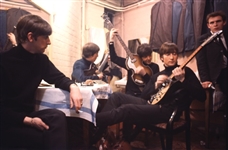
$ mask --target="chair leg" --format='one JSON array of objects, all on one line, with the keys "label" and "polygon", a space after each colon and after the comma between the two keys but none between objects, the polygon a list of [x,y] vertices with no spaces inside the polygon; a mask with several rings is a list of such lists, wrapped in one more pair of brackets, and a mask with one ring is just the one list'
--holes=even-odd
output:
[{"label": "chair leg", "polygon": [[162,148],[162,150],[163,150],[167,149],[165,148],[164,137],[162,134],[159,134]]},{"label": "chair leg", "polygon": [[146,127],[145,130],[145,146],[148,146],[149,141],[148,143],[149,139],[149,131]]},{"label": "chair leg", "polygon": [[186,132],[185,136],[186,134],[186,150],[190,150],[191,148],[191,138],[190,129],[190,125],[189,125],[186,130],[185,132]]},{"label": "chair leg", "polygon": [[131,133],[130,138],[129,136],[129,141],[133,141],[136,136],[142,131],[142,127],[141,126],[137,126],[136,124],[136,126]]},{"label": "chair leg", "polygon": [[166,134],[166,150],[172,150],[172,148],[173,136],[168,134],[167,136]]}]

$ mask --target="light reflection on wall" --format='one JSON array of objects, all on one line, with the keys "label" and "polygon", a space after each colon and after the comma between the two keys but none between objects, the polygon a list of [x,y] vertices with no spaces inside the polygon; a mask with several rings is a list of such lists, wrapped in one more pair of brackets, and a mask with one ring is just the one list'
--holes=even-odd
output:
[{"label": "light reflection on wall", "polygon": [[32,2],[36,4],[46,11],[50,14],[52,14],[53,10],[53,3],[56,1],[52,0],[32,0]]},{"label": "light reflection on wall", "polygon": [[53,44],[49,45],[52,47],[51,53],[51,57],[49,54],[49,57],[52,61],[57,67],[57,68],[63,72],[69,77],[71,76],[72,68],[73,64],[75,60],[81,57],[81,4],[82,0],[33,0],[34,4],[35,3],[43,9],[50,13],[50,23],[52,27],[53,31],[52,35],[51,36],[51,43]]}]

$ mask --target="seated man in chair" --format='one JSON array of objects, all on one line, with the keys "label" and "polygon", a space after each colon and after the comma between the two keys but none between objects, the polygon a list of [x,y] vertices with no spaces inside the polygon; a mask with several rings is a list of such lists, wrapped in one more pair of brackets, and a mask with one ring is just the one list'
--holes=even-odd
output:
[{"label": "seated man in chair", "polygon": [[97,67],[96,67],[95,63],[94,63],[98,56],[98,53],[100,49],[99,46],[94,43],[90,42],[84,45],[82,49],[82,58],[76,61],[75,62],[73,66],[72,79],[73,81],[80,82],[84,82],[87,80],[102,80],[103,76],[103,73],[96,74]]},{"label": "seated man in chair", "polygon": [[[180,107],[184,109],[190,106],[191,102],[195,99],[200,101],[204,101],[206,97],[205,92],[198,79],[192,70],[188,67],[180,68],[177,62],[178,56],[178,49],[176,45],[177,44],[165,42],[161,47],[159,51],[160,58],[164,64],[165,69],[163,71],[159,72],[152,76],[150,80],[143,90],[140,98],[125,94],[116,92],[111,95],[105,106],[101,112],[96,114],[96,120],[98,128],[94,137],[94,143],[98,140],[104,131],[107,126],[115,124],[120,122],[132,120],[132,122],[146,122],[155,123],[167,122],[176,107]],[[161,90],[161,86],[167,79],[173,73],[172,83],[165,95],[157,104],[151,104],[150,97],[152,95],[159,98],[158,94]],[[123,140],[129,142],[131,141],[129,135],[123,135]],[[181,92],[177,94],[173,94],[180,90],[181,88]],[[178,97],[181,96],[181,98]]]},{"label": "seated man in chair", "polygon": [[35,95],[37,89],[42,79],[51,84],[55,84],[56,87],[70,92],[70,108],[75,109],[76,113],[81,109],[83,100],[79,88],[72,81],[56,68],[44,53],[46,48],[51,44],[49,36],[51,35],[52,31],[50,24],[40,17],[36,15],[25,15],[19,19],[16,29],[17,31],[18,46],[15,47],[6,52],[0,54],[0,131],[0,149],[46,149],[50,150],[63,149],[61,150],[67,149],[67,127],[66,116],[62,111],[55,109],[49,109],[34,111],[36,102]]}]

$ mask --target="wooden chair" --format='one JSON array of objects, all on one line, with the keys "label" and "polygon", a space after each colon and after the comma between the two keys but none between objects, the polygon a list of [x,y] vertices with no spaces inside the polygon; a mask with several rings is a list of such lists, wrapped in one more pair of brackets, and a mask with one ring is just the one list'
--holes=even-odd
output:
[{"label": "wooden chair", "polygon": [[[160,137],[162,149],[165,150],[172,150],[173,136],[181,132],[185,132],[186,144],[186,149],[189,150],[191,149],[190,134],[190,127],[191,123],[190,114],[190,109],[189,106],[186,110],[182,111],[177,108],[174,110],[171,116],[168,121],[169,122],[155,124],[147,123],[142,124],[140,125],[137,123],[131,135],[131,137],[130,141],[133,141],[137,135],[141,132],[144,127],[145,131],[145,145],[148,145],[149,140],[148,135],[149,131],[151,131],[153,133],[158,133]],[[183,111],[183,117],[180,117],[182,114]],[[165,145],[165,141],[166,139],[166,143]]]},{"label": "wooden chair", "polygon": [[[173,139],[173,135],[180,133],[185,131],[186,143],[186,149],[189,150],[191,149],[190,138],[190,127],[191,123],[190,114],[190,106],[186,107],[185,109],[181,107],[176,107],[172,113],[168,121],[169,122],[160,123],[156,124],[146,123],[140,125],[136,123],[136,126],[131,136],[131,141],[137,136],[140,131],[142,131],[142,127],[146,129],[146,138],[145,145],[147,145],[148,141],[148,136],[147,138],[148,132],[148,130],[152,130],[151,131],[159,134],[160,136],[161,143],[162,147],[163,150],[171,150],[172,148]],[[179,89],[172,95],[176,102],[177,101],[180,99],[184,99],[186,98],[186,94],[184,91],[183,93],[183,89]],[[166,145],[165,142],[165,138],[166,140]],[[183,115],[183,117],[180,116]]]},{"label": "wooden chair", "polygon": [[[210,128],[211,118],[211,114],[213,111],[213,105],[212,107],[213,99],[213,90],[211,89],[205,89],[206,93],[205,107],[204,112],[205,110],[205,146],[206,148],[210,148],[210,132],[209,134]],[[227,129],[226,126],[226,119],[227,115],[226,117],[227,111],[226,113],[227,105],[227,101],[222,107],[217,110],[217,112],[223,113],[223,115],[225,122],[224,120],[224,124],[225,134]]]},{"label": "wooden chair", "polygon": [[[179,118],[178,115],[178,108],[174,110],[168,122],[164,123],[155,124],[151,124],[146,127],[146,129],[148,129],[154,132],[159,133],[162,147],[163,150],[171,150],[172,148],[173,139],[173,135],[180,133],[185,131],[186,145],[186,149],[189,150],[191,149],[190,138],[190,113],[189,108],[183,111],[184,115],[184,118]],[[165,142],[164,142],[165,140],[163,139],[166,139],[166,145]],[[147,140],[149,139],[147,138],[146,138]],[[178,118],[180,119],[177,119]]]}]

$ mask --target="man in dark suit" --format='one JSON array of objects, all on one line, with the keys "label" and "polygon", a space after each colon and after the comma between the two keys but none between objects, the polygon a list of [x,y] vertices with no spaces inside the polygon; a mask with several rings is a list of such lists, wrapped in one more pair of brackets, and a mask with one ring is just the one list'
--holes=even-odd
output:
[{"label": "man in dark suit", "polygon": [[[198,41],[198,45],[199,45],[207,38],[213,33],[214,33],[220,30],[223,30],[223,34],[219,37],[207,45],[203,47],[200,51],[196,56],[199,75],[202,85],[205,88],[215,87],[215,90],[213,94],[213,110],[215,111],[225,103],[225,121],[227,125],[227,119],[226,115],[227,113],[226,108],[228,107],[227,104],[227,57],[228,49],[227,51],[228,41],[228,37],[226,25],[226,16],[223,12],[219,11],[215,12],[213,12],[207,15],[206,19],[208,28],[210,29],[210,32],[205,34],[200,37]],[[225,124],[225,134],[227,135],[227,130]],[[227,142],[227,137],[226,138],[226,144]]]},{"label": "man in dark suit", "polygon": [[228,39],[226,31],[224,30],[223,29],[226,24],[226,17],[224,13],[220,11],[216,11],[218,12],[213,12],[207,15],[206,22],[207,20],[207,25],[210,30],[211,31],[201,36],[198,41],[198,47],[206,39],[214,33],[220,30],[223,30],[223,32],[220,37],[219,37],[207,45],[203,47],[200,51],[196,56],[197,61],[197,65],[200,79],[204,88],[208,88],[212,85],[218,87],[227,97],[226,93],[227,89],[227,53]]}]

